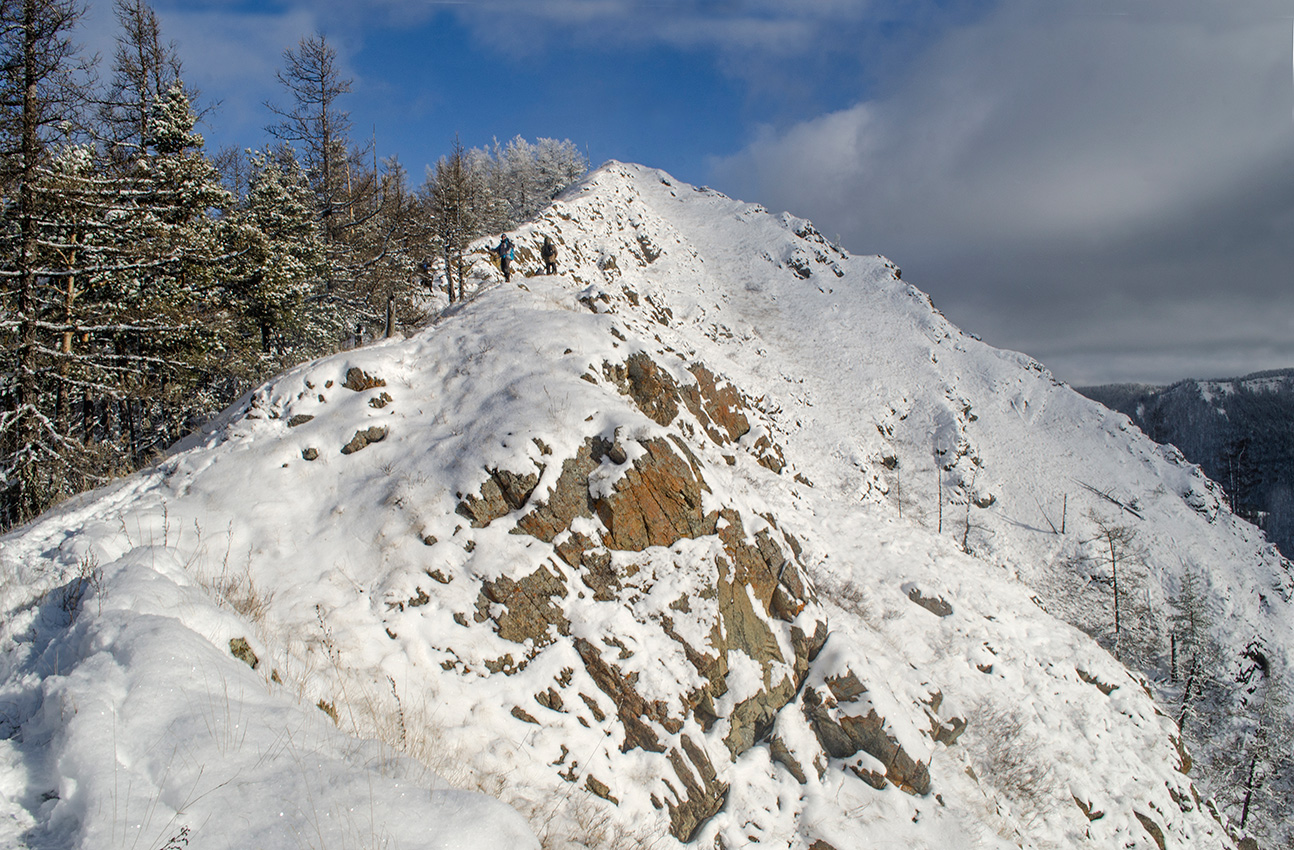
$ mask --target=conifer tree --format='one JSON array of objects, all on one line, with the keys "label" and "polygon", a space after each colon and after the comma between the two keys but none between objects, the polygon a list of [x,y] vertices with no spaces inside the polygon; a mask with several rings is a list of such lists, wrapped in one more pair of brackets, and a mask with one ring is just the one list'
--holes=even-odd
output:
[{"label": "conifer tree", "polygon": [[340,335],[340,327],[327,321],[327,313],[314,313],[306,308],[311,299],[317,297],[327,273],[327,259],[314,214],[311,189],[290,148],[281,148],[273,156],[260,152],[251,157],[252,174],[245,206],[230,224],[231,240],[238,249],[239,260],[230,285],[239,311],[256,329],[262,355],[299,353],[307,357],[327,349],[329,339]]},{"label": "conifer tree", "polygon": [[418,264],[431,254],[430,231],[419,198],[409,190],[406,172],[398,158],[392,157],[384,162],[376,193],[372,195],[373,208],[354,229],[351,236],[357,260],[353,315],[378,325],[387,333],[394,333],[396,325],[417,323],[423,317]]},{"label": "conifer tree", "polygon": [[1194,699],[1203,692],[1205,683],[1210,677],[1207,667],[1210,643],[1209,632],[1210,623],[1202,579],[1193,565],[1187,565],[1183,572],[1179,591],[1169,599],[1172,609],[1168,621],[1171,642],[1170,677],[1174,682],[1180,678],[1183,682],[1178,722],[1179,728],[1184,727],[1192,708]]},{"label": "conifer tree", "polygon": [[1108,577],[1102,576],[1101,581],[1111,587],[1110,601],[1111,631],[1109,638],[1110,647],[1116,658],[1130,665],[1144,667],[1150,666],[1157,651],[1159,636],[1155,619],[1150,615],[1144,571],[1145,557],[1135,528],[1092,510],[1087,515],[1096,528],[1096,534],[1088,543],[1096,547],[1094,561],[1109,569]]},{"label": "conifer tree", "polygon": [[0,510],[7,525],[30,518],[67,492],[73,446],[68,445],[48,414],[58,373],[51,364],[52,347],[43,326],[56,317],[65,270],[44,268],[46,224],[42,217],[49,200],[42,197],[40,185],[49,176],[53,142],[60,129],[84,102],[84,91],[71,82],[77,55],[69,36],[82,8],[72,0],[3,0],[0,4],[0,175],[3,185],[3,228],[0,232],[0,273],[4,285],[0,326],[5,363],[0,373]]},{"label": "conifer tree", "polygon": [[70,81],[81,68],[69,37],[77,8],[57,0],[0,1],[4,23],[1,139],[7,204],[0,211],[0,272],[5,280],[3,346],[13,365],[2,374],[3,523],[23,520],[70,493],[132,468],[151,449],[175,439],[196,412],[189,390],[202,372],[201,355],[212,346],[212,325],[202,313],[220,277],[219,264],[224,253],[211,212],[229,203],[206,156],[188,98],[177,79],[158,97],[133,105],[130,120],[100,111],[98,116],[130,130],[81,134],[81,139],[108,138],[102,146],[76,141],[89,93]]},{"label": "conifer tree", "polygon": [[114,0],[114,13],[120,29],[116,41],[109,87],[100,106],[100,118],[109,159],[123,166],[133,162],[142,154],[150,134],[149,121],[155,103],[183,78],[182,65],[175,44],[163,44],[160,24],[154,11],[145,0]]},{"label": "conifer tree", "polygon": [[274,137],[297,148],[300,162],[309,178],[322,228],[322,237],[330,252],[340,247],[351,216],[350,169],[350,115],[341,106],[340,99],[351,91],[352,80],[342,75],[336,50],[321,33],[301,40],[296,48],[284,50],[284,67],[276,75],[289,97],[288,105],[265,104],[279,120],[266,128]]}]

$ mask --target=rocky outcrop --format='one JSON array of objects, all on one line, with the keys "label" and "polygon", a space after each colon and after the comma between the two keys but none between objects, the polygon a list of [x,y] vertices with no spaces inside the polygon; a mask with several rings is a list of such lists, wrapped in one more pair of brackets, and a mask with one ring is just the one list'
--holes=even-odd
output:
[{"label": "rocky outcrop", "polygon": [[358,367],[350,367],[347,371],[342,387],[358,392],[369,389],[386,386],[386,380],[370,375]]},{"label": "rocky outcrop", "polygon": [[655,438],[638,443],[645,451],[615,484],[612,492],[594,500],[595,511],[605,528],[602,541],[609,550],[640,551],[650,546],[669,546],[683,538],[694,538],[714,533],[717,516],[703,512],[701,492],[709,489],[693,467],[676,452],[665,439]]},{"label": "rocky outcrop", "polygon": [[[533,573],[518,580],[505,577],[483,582],[477,604],[477,621],[493,620],[499,635],[507,640],[520,644],[529,642],[531,646],[542,646],[553,641],[550,627],[559,634],[568,635],[570,624],[561,607],[553,601],[567,595],[566,584],[546,568],[541,568]],[[495,613],[490,603],[500,607]]]},{"label": "rocky outcrop", "polygon": [[911,601],[937,616],[942,617],[950,616],[953,612],[952,606],[941,597],[936,595],[926,596],[920,587],[910,583],[903,588]]},{"label": "rocky outcrop", "polygon": [[735,442],[750,431],[751,426],[744,412],[747,406],[745,400],[733,385],[726,383],[720,385],[711,371],[700,363],[694,363],[689,368],[697,383],[682,389],[681,394],[685,405],[697,420],[708,437],[718,445]]},{"label": "rocky outcrop", "polygon": [[[512,673],[524,669],[545,644],[569,635],[585,671],[612,706],[622,732],[615,744],[624,753],[635,749],[660,758],[660,786],[652,795],[658,807],[668,812],[673,836],[685,842],[723,806],[729,788],[695,731],[708,732],[723,718],[724,738],[712,744],[733,759],[769,738],[779,712],[794,700],[827,636],[825,617],[810,615],[818,602],[799,561],[800,545],[769,516],[745,517],[732,508],[706,509],[708,486],[702,462],[677,435],[626,441],[589,436],[563,464],[555,482],[540,488],[544,467],[521,472],[489,468],[478,493],[459,497],[457,511],[478,528],[499,521],[515,523],[509,530],[552,545],[553,559],[544,567],[520,578],[501,577],[482,582],[474,621],[490,624],[500,637],[524,647],[519,661],[510,654],[486,663],[490,671]],[[646,591],[628,554],[668,550],[682,541],[712,537],[717,552],[695,597],[679,596],[655,623],[704,683],[669,700],[645,696],[638,674],[625,665],[632,655],[615,634],[590,634],[572,626],[571,603],[624,605],[627,590]],[[677,383],[643,356],[632,361],[623,378],[637,402],[662,419],[679,415],[666,400],[681,398]],[[745,419],[729,415],[734,408],[713,400],[700,410],[717,436],[726,441],[745,434]],[[733,702],[728,675],[738,662],[746,672],[756,665],[758,681],[743,676],[741,697]],[[536,698],[540,705],[558,711],[565,701],[556,690]],[[704,400],[712,397],[713,381],[693,398]],[[597,701],[580,694],[592,711]]]},{"label": "rocky outcrop", "polygon": [[540,476],[536,473],[516,473],[506,470],[488,470],[489,476],[482,485],[480,495],[469,495],[458,505],[457,512],[469,519],[474,527],[483,527],[496,519],[524,506],[538,483]]},{"label": "rocky outcrop", "polygon": [[678,414],[679,388],[671,376],[644,353],[640,352],[629,357],[623,367],[607,365],[605,370],[630,396],[644,414],[660,425],[668,425]]},{"label": "rocky outcrop", "polygon": [[[862,751],[879,761],[884,770],[884,778],[910,794],[923,795],[932,790],[928,766],[905,751],[895,736],[886,731],[886,722],[867,697],[867,688],[852,671],[847,670],[842,674],[827,678],[825,688],[805,687],[800,706],[825,754],[834,759],[847,759]],[[875,785],[878,779],[870,770],[854,768],[856,774]]]},{"label": "rocky outcrop", "polygon": [[726,801],[729,785],[720,781],[709,757],[687,734],[681,736],[681,747],[687,756],[686,760],[677,748],[671,749],[668,756],[671,767],[682,786],[681,790],[666,782],[673,798],[664,800],[671,822],[671,833],[682,842],[690,842],[702,824],[720,810]]},{"label": "rocky outcrop", "polygon": [[686,368],[694,382],[679,384],[667,370],[641,351],[621,363],[603,363],[603,376],[629,397],[646,416],[662,426],[673,423],[683,408],[690,413],[708,439],[720,446],[743,443],[742,447],[762,465],[779,474],[785,466],[785,458],[781,449],[763,428],[754,434],[752,403],[734,385],[722,381],[703,364],[694,363]]}]

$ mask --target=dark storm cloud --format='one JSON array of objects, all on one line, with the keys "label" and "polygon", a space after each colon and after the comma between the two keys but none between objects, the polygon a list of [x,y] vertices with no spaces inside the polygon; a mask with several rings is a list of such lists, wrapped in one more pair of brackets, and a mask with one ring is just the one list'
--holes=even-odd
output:
[{"label": "dark storm cloud", "polygon": [[1134,4],[1008,2],[988,17],[954,31],[894,71],[882,96],[782,131],[768,130],[741,154],[716,164],[717,183],[732,192],[807,215],[853,250],[887,254],[957,322],[994,343],[1033,353],[1070,382],[1139,378],[1158,380],[1294,365],[1294,232],[1294,87],[1291,83],[1291,21],[1284,10],[1270,3],[1205,4],[1151,0]]}]

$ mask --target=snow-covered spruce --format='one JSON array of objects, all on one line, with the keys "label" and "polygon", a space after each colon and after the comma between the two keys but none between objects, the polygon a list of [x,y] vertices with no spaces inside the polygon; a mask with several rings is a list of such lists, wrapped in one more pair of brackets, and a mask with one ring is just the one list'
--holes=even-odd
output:
[{"label": "snow-covered spruce", "polygon": [[[477,295],[421,334],[301,365],[256,391],[150,470],[81,497],[1,540],[0,846],[143,847],[747,847],[1231,847],[1243,790],[1225,783],[1227,763],[1281,722],[1291,624],[1289,568],[1253,528],[1231,517],[1207,478],[1115,415],[1058,384],[1038,363],[963,336],[882,258],[848,256],[798,218],[776,215],[642,167],[609,163],[513,235],[521,274],[506,286],[475,245]],[[1195,767],[1175,723],[1182,698],[1166,639],[1185,574],[1210,647],[1189,703]],[[1247,827],[1275,837],[1283,829],[1263,783],[1252,795]],[[559,245],[559,275],[540,276],[543,235]],[[1102,548],[1101,528],[1119,529],[1127,548]]]}]

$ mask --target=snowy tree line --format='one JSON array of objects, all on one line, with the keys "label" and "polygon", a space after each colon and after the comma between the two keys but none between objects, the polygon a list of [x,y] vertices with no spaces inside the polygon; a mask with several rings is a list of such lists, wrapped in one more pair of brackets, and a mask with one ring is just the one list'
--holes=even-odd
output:
[{"label": "snowy tree line", "polygon": [[282,366],[337,349],[359,335],[388,333],[423,322],[441,286],[451,301],[463,297],[462,256],[469,241],[529,218],[588,169],[586,160],[570,141],[516,139],[488,150],[454,147],[416,188],[396,156],[379,160],[373,145],[354,144],[344,99],[352,84],[338,72],[336,52],[321,35],[307,38],[283,54],[281,105],[271,105],[270,144],[260,151],[229,149],[210,156],[198,131],[200,96],[185,86],[178,49],[163,40],[157,18],[145,0],[114,0],[120,31],[106,75],[74,43],[80,0],[0,0],[0,438],[0,529],[26,521],[66,496],[131,470]]},{"label": "snowy tree line", "polygon": [[[1215,632],[1216,592],[1209,587],[1209,575],[1193,562],[1183,560],[1175,590],[1159,600],[1150,591],[1151,556],[1135,525],[1141,520],[1135,504],[1120,506],[1107,496],[1111,509],[1087,511],[1081,531],[1053,585],[1047,607],[1084,630],[1141,678],[1180,729],[1183,771],[1191,770],[1193,749],[1207,754],[1205,769],[1192,774],[1209,799],[1204,803],[1236,828],[1274,841],[1287,814],[1289,792],[1294,786],[1294,755],[1287,745],[1294,733],[1283,697],[1278,667],[1270,662],[1271,653],[1260,638],[1254,638],[1239,657],[1221,664],[1231,653],[1218,643]],[[1204,741],[1225,742],[1223,746],[1204,746]]]}]

